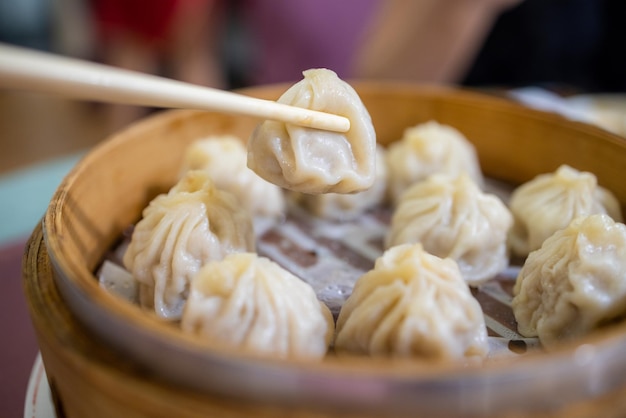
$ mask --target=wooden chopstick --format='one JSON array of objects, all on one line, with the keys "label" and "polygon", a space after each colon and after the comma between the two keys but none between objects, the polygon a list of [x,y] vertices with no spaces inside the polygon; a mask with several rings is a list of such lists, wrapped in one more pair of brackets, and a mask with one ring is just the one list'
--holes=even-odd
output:
[{"label": "wooden chopstick", "polygon": [[168,108],[185,108],[207,110],[250,116],[284,122],[317,129],[340,132],[347,132],[350,128],[350,122],[346,117],[278,103],[273,101],[254,98],[232,92],[190,84],[183,82],[95,63],[17,47],[0,44],[0,86],[16,89],[55,94],[81,99],[105,102]]}]

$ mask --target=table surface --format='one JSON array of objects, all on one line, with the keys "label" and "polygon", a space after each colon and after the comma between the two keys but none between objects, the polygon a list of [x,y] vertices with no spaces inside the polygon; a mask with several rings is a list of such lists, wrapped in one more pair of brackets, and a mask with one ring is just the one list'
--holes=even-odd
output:
[{"label": "table surface", "polygon": [[23,416],[26,391],[31,370],[37,356],[38,350],[35,334],[30,319],[25,298],[22,290],[21,271],[21,261],[26,240],[24,237],[2,245],[0,251],[0,328],[5,336],[5,343],[0,345],[0,416],[10,418]]}]

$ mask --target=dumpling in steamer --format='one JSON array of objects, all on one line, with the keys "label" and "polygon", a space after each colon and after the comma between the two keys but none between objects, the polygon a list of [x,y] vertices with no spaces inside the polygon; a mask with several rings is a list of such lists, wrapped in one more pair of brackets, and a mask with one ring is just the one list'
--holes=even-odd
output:
[{"label": "dumpling in steamer", "polygon": [[275,121],[265,121],[258,126],[252,134],[248,144],[248,166],[259,175],[272,183],[290,190],[307,193],[351,193],[365,190],[373,184],[375,176],[375,159],[376,135],[369,113],[352,87],[337,77],[333,71],[325,69],[313,69],[303,72],[304,79],[292,86],[277,101],[281,103],[331,113],[347,117],[351,123],[350,131],[343,133],[339,133],[307,128]]},{"label": "dumpling in steamer", "polygon": [[219,260],[229,253],[255,250],[254,235],[250,215],[230,193],[217,189],[205,171],[197,170],[188,172],[168,193],[157,196],[143,212],[143,217],[136,225],[123,260],[124,265],[140,284],[140,301],[144,307],[153,307],[159,317],[172,320],[179,320],[189,291],[189,282],[203,264],[213,260]]},{"label": "dumpling in steamer", "polygon": [[414,357],[437,360],[455,360],[473,357],[483,358],[488,352],[486,327],[483,314],[480,306],[462,277],[455,262],[450,259],[442,259],[425,252],[420,244],[405,244],[388,249],[376,262],[374,268],[359,278],[355,284],[353,292],[342,307],[337,321],[336,350],[375,356]]},{"label": "dumpling in steamer", "polygon": [[342,221],[354,219],[367,210],[377,205],[382,204],[385,200],[387,184],[387,169],[384,157],[385,149],[381,146],[377,146],[376,153],[376,177],[373,185],[368,189],[361,192],[350,194],[331,193],[319,194],[304,194],[296,193],[294,199],[311,213],[321,218],[338,221]]},{"label": "dumpling in steamer", "polygon": [[611,192],[598,185],[596,177],[592,173],[579,171],[566,165],[562,165],[553,173],[542,174],[517,188],[512,194],[509,204],[510,209],[514,217],[514,224],[509,237],[509,242],[512,252],[522,257],[539,248],[546,239],[558,230],[564,228],[576,217],[602,213],[606,213],[618,222],[622,221],[621,209],[618,201]]},{"label": "dumpling in steamer", "polygon": [[390,227],[385,243],[387,248],[400,244],[420,242],[426,251],[437,256],[451,258],[457,262],[463,277],[470,285],[475,286],[492,278],[508,266],[507,234],[514,221],[508,209],[497,196],[483,192],[466,173],[455,177],[438,174],[412,186],[403,194],[392,216]]},{"label": "dumpling in steamer", "polygon": [[282,190],[275,185],[264,180],[247,167],[247,152],[246,147],[240,139],[232,135],[210,136],[196,141],[187,147],[182,164],[181,175],[190,170],[196,170],[200,169],[208,172],[216,187],[227,191],[235,195],[243,206],[255,215],[278,217],[283,215],[285,208],[285,201]]},{"label": "dumpling in steamer", "polygon": [[270,260],[251,253],[230,254],[222,260],[206,264],[193,279],[190,294],[181,322],[182,330],[230,346],[250,350],[254,352],[284,358],[320,358],[324,356],[334,332],[334,322],[329,309],[318,300],[311,286]]},{"label": "dumpling in steamer", "polygon": [[512,308],[521,334],[528,337],[539,337],[540,343],[549,348],[561,341],[583,336],[599,326],[626,315],[626,226],[613,220],[606,214],[597,214],[577,218],[565,228],[556,232],[544,242],[540,249],[530,253],[516,280]]},{"label": "dumpling in steamer", "polygon": [[389,171],[389,196],[392,202],[397,202],[404,191],[414,183],[424,180],[432,174],[445,174],[456,176],[462,173],[468,174],[481,188],[484,181],[474,146],[468,140],[460,131],[453,127],[433,121],[429,121],[406,129],[401,139],[389,145],[387,155],[387,163]]}]

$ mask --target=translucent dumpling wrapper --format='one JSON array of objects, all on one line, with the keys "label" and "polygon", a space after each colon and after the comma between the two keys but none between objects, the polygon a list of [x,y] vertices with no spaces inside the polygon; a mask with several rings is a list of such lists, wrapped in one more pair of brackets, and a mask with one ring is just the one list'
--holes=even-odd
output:
[{"label": "translucent dumpling wrapper", "polygon": [[266,180],[284,188],[303,193],[352,193],[368,189],[373,184],[375,177],[375,160],[376,134],[369,114],[357,93],[350,85],[338,78],[333,71],[325,69],[312,69],[304,72],[304,79],[292,86],[278,99],[279,103],[340,115],[350,119],[351,126],[348,132],[340,133],[307,128],[275,121],[265,121],[256,128],[248,142],[248,166]]},{"label": "translucent dumpling wrapper", "polygon": [[294,200],[314,215],[328,220],[341,221],[350,220],[354,219],[366,211],[385,202],[387,183],[387,169],[384,156],[385,150],[382,146],[378,146],[376,150],[376,177],[373,185],[368,189],[361,192],[350,194],[331,193],[319,194],[310,194],[294,193]]},{"label": "translucent dumpling wrapper", "polygon": [[283,358],[320,358],[325,355],[334,333],[334,322],[330,310],[318,300],[311,286],[270,260],[252,253],[230,254],[221,261],[211,262],[204,266],[193,279],[190,293],[181,322],[182,329],[186,332],[198,335],[215,343],[247,350],[251,352]]},{"label": "translucent dumpling wrapper", "polygon": [[139,297],[142,306],[154,309],[159,318],[179,320],[188,295],[191,278],[209,261],[221,259],[229,253],[255,250],[254,234],[250,215],[232,194],[216,188],[206,172],[197,170],[188,172],[168,193],[157,196],[143,211],[142,218],[135,227],[130,242],[123,259],[124,266],[140,284]]},{"label": "translucent dumpling wrapper", "polygon": [[282,190],[277,186],[263,179],[247,167],[247,150],[245,144],[237,137],[230,135],[208,137],[198,140],[188,146],[183,158],[181,170],[181,176],[189,170],[203,170],[208,172],[216,187],[227,191],[235,195],[242,205],[254,215],[280,217],[284,214],[285,206],[285,201]]},{"label": "translucent dumpling wrapper", "polygon": [[564,228],[576,217],[602,213],[607,214],[618,222],[622,221],[621,209],[618,201],[612,193],[598,185],[596,177],[592,173],[580,171],[566,165],[562,165],[553,173],[541,174],[513,191],[509,204],[510,209],[514,217],[514,225],[510,232],[509,241],[512,252],[519,256],[526,256],[530,252],[541,247],[542,243],[556,231]]},{"label": "translucent dumpling wrapper", "polygon": [[483,192],[467,174],[451,177],[447,175],[436,174],[412,186],[402,195],[392,216],[390,227],[385,243],[387,248],[404,243],[421,243],[427,252],[443,258],[451,258],[457,262],[463,277],[470,285],[475,286],[492,278],[507,267],[509,259],[507,243],[507,235],[513,223],[512,215],[504,203],[497,196]]},{"label": "translucent dumpling wrapper", "polygon": [[543,346],[550,348],[560,342],[583,336],[602,325],[626,315],[626,226],[602,213],[574,219],[566,228],[556,232],[544,242],[540,249],[530,253],[518,275],[515,285],[512,306],[520,334],[529,337],[538,337]]},{"label": "translucent dumpling wrapper", "polygon": [[337,351],[376,356],[412,357],[433,360],[456,360],[468,358],[483,358],[488,352],[486,328],[480,305],[472,295],[455,262],[450,259],[442,259],[424,251],[420,244],[405,244],[388,249],[376,262],[374,268],[359,278],[355,284],[353,292],[343,306],[338,317],[335,347]]},{"label": "translucent dumpling wrapper", "polygon": [[432,174],[446,174],[456,176],[466,172],[481,188],[484,182],[474,145],[459,131],[454,127],[433,121],[429,121],[406,129],[401,139],[389,145],[387,155],[387,163],[389,171],[389,196],[392,202],[396,202],[407,188],[417,182],[424,180]]}]

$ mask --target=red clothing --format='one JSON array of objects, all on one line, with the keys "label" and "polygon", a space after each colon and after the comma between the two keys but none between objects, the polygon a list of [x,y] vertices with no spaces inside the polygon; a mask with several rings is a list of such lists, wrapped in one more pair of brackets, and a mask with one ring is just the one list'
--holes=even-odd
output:
[{"label": "red clothing", "polygon": [[94,17],[101,40],[105,42],[119,35],[135,37],[138,41],[156,48],[163,46],[168,39],[178,10],[187,0],[92,0]]}]

